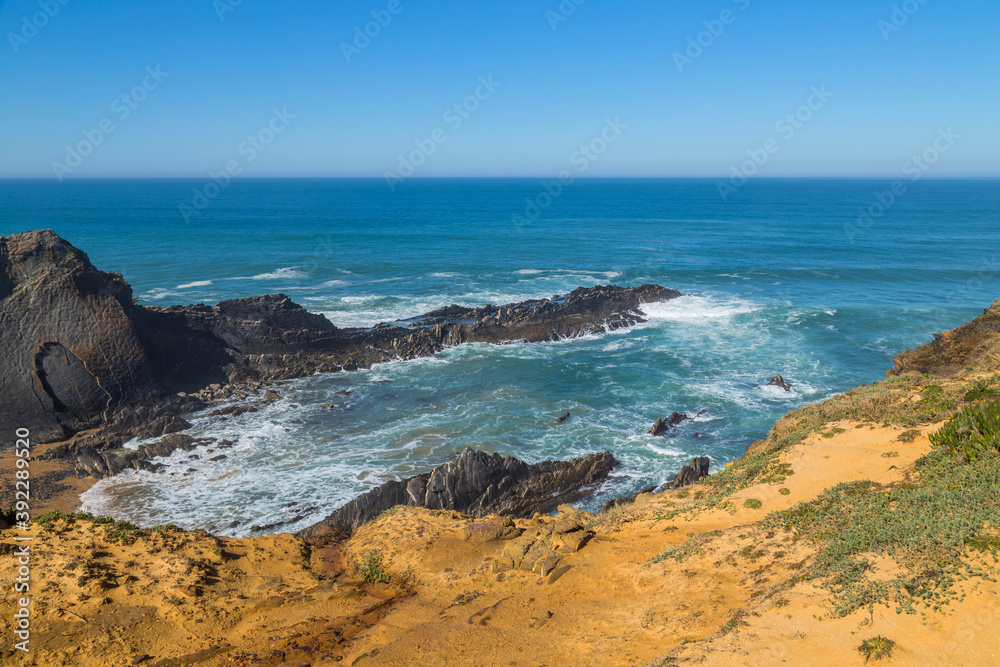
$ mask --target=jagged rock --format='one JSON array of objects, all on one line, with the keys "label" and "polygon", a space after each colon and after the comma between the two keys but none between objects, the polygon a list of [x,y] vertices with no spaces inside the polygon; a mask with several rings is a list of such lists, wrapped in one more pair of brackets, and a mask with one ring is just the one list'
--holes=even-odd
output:
[{"label": "jagged rock", "polygon": [[654,436],[659,436],[664,435],[668,432],[670,428],[674,427],[689,419],[688,415],[684,413],[679,413],[675,411],[665,420],[661,418],[657,419],[653,426],[647,433]]},{"label": "jagged rock", "polygon": [[252,406],[242,405],[233,405],[225,408],[215,410],[209,413],[209,416],[231,416],[235,417],[243,414],[257,412],[258,408]]},{"label": "jagged rock", "polygon": [[561,424],[562,423],[571,416],[570,412],[568,411],[567,411],[556,419],[557,424]]},{"label": "jagged rock", "polygon": [[690,485],[703,478],[709,476],[710,459],[707,457],[697,457],[692,459],[690,463],[682,468],[671,483],[664,487],[675,489]]},{"label": "jagged rock", "polygon": [[787,391],[791,391],[792,384],[785,381],[783,377],[779,374],[769,380],[767,383],[770,386],[777,386]]},{"label": "jagged rock", "polygon": [[310,537],[325,525],[346,534],[392,507],[400,504],[431,509],[454,510],[476,517],[494,514],[524,518],[549,510],[561,503],[572,502],[584,496],[583,488],[603,480],[618,462],[607,452],[565,462],[546,462],[530,465],[515,458],[486,453],[467,448],[455,460],[424,474],[401,481],[391,481],[364,494],[334,512],[321,522],[299,532],[300,537]]},{"label": "jagged rock", "polygon": [[510,540],[520,536],[523,531],[515,526],[513,521],[508,517],[489,517],[483,520],[474,522],[468,525],[465,530],[465,539],[482,542]]},{"label": "jagged rock", "polygon": [[334,393],[337,395],[340,396],[348,396],[352,394],[354,392],[351,390],[340,390]]}]

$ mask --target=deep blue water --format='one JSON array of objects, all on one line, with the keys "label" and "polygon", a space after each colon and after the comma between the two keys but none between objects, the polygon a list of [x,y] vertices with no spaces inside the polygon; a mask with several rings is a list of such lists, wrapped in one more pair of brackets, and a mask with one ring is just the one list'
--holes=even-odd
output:
[{"label": "deep blue water", "polygon": [[[738,456],[785,411],[884,376],[895,354],[974,317],[1000,295],[1000,180],[927,180],[907,183],[908,191],[866,228],[857,227],[859,208],[870,208],[890,180],[752,180],[725,203],[711,180],[602,180],[574,182],[532,219],[513,220],[544,191],[539,180],[413,180],[391,193],[383,181],[235,181],[187,221],[179,209],[205,181],[0,182],[0,235],[48,226],[87,252],[97,267],[123,273],[142,302],[155,305],[202,302],[280,291],[339,325],[355,326],[411,316],[448,304],[481,305],[563,293],[581,285],[660,283],[691,295],[670,303],[647,306],[650,322],[633,330],[550,344],[457,347],[433,359],[383,365],[366,372],[313,377],[281,388],[292,396],[260,412],[225,421],[197,419],[192,433],[239,438],[228,459],[212,464],[175,454],[167,474],[140,474],[103,482],[85,496],[85,508],[135,520],[219,528],[234,520],[259,524],[286,518],[299,506],[320,508],[291,528],[303,527],[376,483],[429,470],[468,445],[534,461],[609,449],[625,464],[585,507],[671,477],[692,455],[709,455],[717,467]],[[704,409],[709,412],[668,440],[644,435],[657,416]],[[791,393],[756,385],[778,372],[795,385]],[[553,418],[568,409],[574,417],[558,427]],[[333,394],[342,387],[356,390],[347,399]]]}]

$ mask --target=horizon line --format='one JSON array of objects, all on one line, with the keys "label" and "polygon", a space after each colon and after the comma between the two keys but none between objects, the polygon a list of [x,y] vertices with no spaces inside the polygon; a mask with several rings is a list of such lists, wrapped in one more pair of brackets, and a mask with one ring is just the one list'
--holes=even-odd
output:
[{"label": "horizon line", "polygon": [[[827,175],[761,176],[750,177],[747,181],[804,180],[902,180],[906,181],[987,180],[1000,180],[1000,174],[986,175],[923,176],[917,180],[907,176],[865,175]],[[74,183],[120,181],[198,181],[211,180],[206,175],[192,176],[107,176],[67,178],[61,181],[54,177],[18,177],[0,176],[0,182],[29,182],[62,185]],[[250,177],[233,177],[234,181],[385,181],[385,176],[254,176]],[[684,180],[688,181],[703,180],[729,180],[729,175],[675,176],[649,175],[632,175],[628,176],[588,176],[576,177],[573,181],[648,180]],[[409,177],[406,181],[466,181],[543,180],[557,178],[551,174],[522,176],[439,176]]]}]

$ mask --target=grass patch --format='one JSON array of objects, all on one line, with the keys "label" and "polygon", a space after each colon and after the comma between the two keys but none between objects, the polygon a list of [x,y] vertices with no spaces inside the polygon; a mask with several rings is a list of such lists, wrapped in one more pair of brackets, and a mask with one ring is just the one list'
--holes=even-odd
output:
[{"label": "grass patch", "polygon": [[866,663],[872,660],[879,660],[883,658],[891,658],[894,649],[897,644],[893,641],[882,636],[878,636],[863,641],[858,650],[865,658]]},{"label": "grass patch", "polygon": [[[834,613],[843,616],[865,607],[871,612],[876,604],[896,605],[896,612],[915,613],[915,605],[939,610],[956,597],[955,583],[974,575],[992,580],[993,569],[977,568],[963,562],[970,540],[975,544],[988,526],[1000,526],[1000,451],[987,451],[973,465],[942,449],[937,449],[916,463],[919,482],[888,488],[869,481],[844,483],[824,492],[815,500],[768,516],[763,525],[794,532],[794,539],[807,539],[817,544],[820,552],[806,577],[820,579],[831,592]],[[888,581],[869,578],[872,555],[885,555],[896,561],[903,571]]]},{"label": "grass patch", "polygon": [[897,440],[903,443],[909,444],[916,440],[922,434],[920,430],[915,429],[911,429],[906,431],[898,436]]},{"label": "grass patch", "polygon": [[369,550],[362,558],[361,562],[358,566],[357,571],[364,581],[368,583],[389,583],[392,577],[384,570],[382,562],[381,556],[376,550]]},{"label": "grass patch", "polygon": [[[57,522],[62,522],[67,527],[72,526],[79,522],[89,523],[93,526],[102,526],[104,530],[104,537],[109,541],[117,541],[126,546],[133,544],[140,538],[155,533],[162,533],[171,531],[184,532],[174,524],[170,524],[148,528],[142,528],[125,521],[120,521],[104,516],[96,516],[83,512],[65,514],[54,511],[34,517],[32,521],[47,530],[54,530]],[[193,531],[197,534],[207,535],[206,531]]]},{"label": "grass patch", "polygon": [[760,509],[763,504],[760,500],[754,498],[750,498],[743,503],[745,508],[754,509]]},{"label": "grass patch", "polygon": [[998,380],[1000,380],[1000,376],[994,376],[994,377],[977,381],[973,383],[972,387],[965,393],[964,398],[965,402],[971,402],[983,400],[1000,398],[1000,387],[994,387]]},{"label": "grass patch", "polygon": [[721,531],[718,530],[698,535],[690,538],[677,547],[669,549],[658,555],[653,557],[648,561],[651,563],[659,563],[669,559],[672,559],[679,563],[682,562],[687,558],[694,555],[700,555],[704,553],[703,545],[708,541],[713,538],[721,535]]},{"label": "grass patch", "polygon": [[784,496],[788,496],[792,492],[787,488],[782,488],[780,489],[779,490],[779,494]]}]

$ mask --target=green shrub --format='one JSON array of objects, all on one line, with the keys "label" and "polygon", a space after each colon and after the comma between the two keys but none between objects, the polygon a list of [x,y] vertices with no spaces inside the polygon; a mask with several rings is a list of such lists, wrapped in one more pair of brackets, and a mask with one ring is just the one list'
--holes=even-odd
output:
[{"label": "green shrub", "polygon": [[362,561],[358,567],[358,572],[364,581],[368,583],[389,583],[392,577],[384,570],[380,554],[374,550],[370,550],[362,557]]},{"label": "green shrub", "polygon": [[896,645],[894,641],[880,636],[864,640],[857,650],[864,655],[866,664],[870,659],[879,660],[883,658],[891,658],[892,652]]},{"label": "green shrub", "polygon": [[953,417],[936,433],[930,436],[930,441],[934,446],[944,448],[951,452],[961,453],[971,460],[978,458],[983,452],[1000,450],[1000,403],[992,402],[967,407]]},{"label": "green shrub", "polygon": [[744,506],[750,509],[760,509],[762,506],[762,502],[757,499],[751,498],[744,501]]}]

